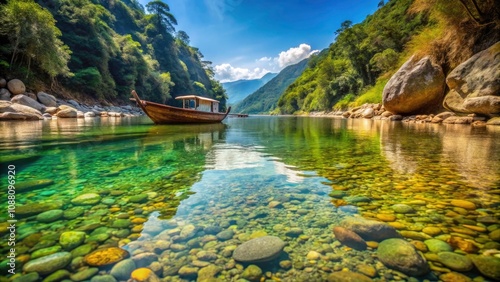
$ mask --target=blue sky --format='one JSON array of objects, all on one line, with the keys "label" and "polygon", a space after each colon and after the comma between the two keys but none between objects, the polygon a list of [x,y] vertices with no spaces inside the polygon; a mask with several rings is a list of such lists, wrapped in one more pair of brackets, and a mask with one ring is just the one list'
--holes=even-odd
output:
[{"label": "blue sky", "polygon": [[[216,74],[215,78],[223,82],[241,79],[249,79],[258,78],[268,72],[278,72],[288,65],[296,63],[316,51],[326,48],[334,39],[334,33],[344,20],[350,20],[356,23],[361,22],[367,15],[372,14],[376,11],[379,0],[266,0],[164,0],[169,6],[178,23],[176,30],[184,30],[190,37],[190,45],[198,47],[204,56],[204,60],[212,61]],[[150,0],[138,0],[141,4],[146,5]]]}]

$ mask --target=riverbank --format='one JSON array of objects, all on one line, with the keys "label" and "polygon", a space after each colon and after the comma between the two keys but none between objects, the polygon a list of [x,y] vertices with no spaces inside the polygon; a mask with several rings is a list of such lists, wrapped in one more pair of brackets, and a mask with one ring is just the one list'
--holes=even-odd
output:
[{"label": "riverbank", "polygon": [[493,125],[500,126],[500,117],[488,117],[475,114],[470,114],[462,116],[450,111],[444,111],[437,114],[430,114],[410,115],[406,116],[394,114],[389,111],[385,110],[384,106],[380,104],[366,104],[344,111],[320,112],[312,112],[303,114],[303,115],[320,117],[332,117],[355,118],[361,118],[379,120],[384,120],[399,121],[411,123],[460,124],[468,124],[479,127],[488,125],[495,126]]}]

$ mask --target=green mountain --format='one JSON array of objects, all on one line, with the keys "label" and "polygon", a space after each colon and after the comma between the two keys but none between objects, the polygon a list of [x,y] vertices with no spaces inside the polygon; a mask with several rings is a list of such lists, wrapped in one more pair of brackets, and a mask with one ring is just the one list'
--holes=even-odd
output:
[{"label": "green mountain", "polygon": [[48,90],[57,95],[85,100],[98,100],[111,102],[128,100],[131,89],[135,89],[145,99],[163,103],[176,104],[174,97],[185,94],[196,94],[220,100],[225,108],[225,94],[221,84],[214,80],[210,62],[202,61],[203,56],[198,49],[189,45],[189,36],[184,32],[175,30],[177,22],[168,5],[160,0],[151,1],[144,7],[136,0],[36,0],[11,1],[0,6],[3,17],[0,21],[0,41],[5,42],[0,49],[0,75],[9,78],[17,77],[24,80],[28,87],[35,91]]},{"label": "green mountain", "polygon": [[442,67],[446,73],[473,54],[490,46],[499,40],[499,8],[495,1],[401,0],[391,0],[386,3],[380,0],[380,7],[373,15],[369,15],[363,22],[353,25],[352,21],[344,21],[336,32],[336,39],[325,52],[309,63],[309,66],[295,82],[290,85],[280,98],[273,114],[287,114],[316,111],[329,111],[367,103],[379,103],[382,99],[382,92],[385,84],[403,63],[414,55],[418,58],[429,56]]},{"label": "green mountain", "polygon": [[235,106],[234,112],[237,112],[251,114],[257,114],[268,113],[275,108],[279,98],[288,86],[292,83],[300,76],[307,66],[309,59],[305,59],[296,64],[288,66],[282,70],[279,74]]},{"label": "green mountain", "polygon": [[241,101],[260,87],[264,85],[278,74],[274,73],[267,73],[262,77],[258,79],[246,80],[240,80],[229,82],[221,83],[226,91],[228,98],[228,104],[233,105]]}]

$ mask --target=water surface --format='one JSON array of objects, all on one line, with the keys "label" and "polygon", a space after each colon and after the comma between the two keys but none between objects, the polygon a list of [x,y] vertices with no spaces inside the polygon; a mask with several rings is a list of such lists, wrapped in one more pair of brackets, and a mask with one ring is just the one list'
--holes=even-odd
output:
[{"label": "water surface", "polygon": [[[134,267],[147,266],[165,281],[196,281],[202,268],[216,266],[213,276],[223,281],[235,281],[247,275],[242,271],[249,265],[236,262],[230,257],[234,248],[251,239],[264,235],[278,236],[287,244],[282,255],[272,262],[260,264],[263,279],[275,281],[324,281],[333,271],[348,270],[368,275],[375,281],[435,281],[448,272],[481,280],[491,279],[475,268],[465,271],[437,259],[422,243],[432,237],[448,243],[455,253],[494,256],[500,245],[492,235],[500,226],[500,129],[493,127],[478,128],[461,125],[408,124],[398,122],[299,117],[257,117],[229,118],[223,124],[170,126],[153,125],[147,118],[62,119],[31,122],[0,122],[1,178],[5,182],[7,165],[15,165],[17,186],[17,258],[20,265],[32,260],[33,252],[60,245],[59,234],[73,230],[85,232],[86,238],[80,245],[90,245],[88,252],[78,253],[66,268],[71,274],[85,275],[85,280],[108,273],[113,266],[102,266],[94,273],[78,258],[97,248],[118,246],[128,251],[137,263]],[[331,230],[344,219],[353,216],[381,221],[394,227],[409,241],[425,254],[433,270],[425,277],[412,277],[384,265],[376,257],[376,245],[362,251],[352,249],[339,242]],[[98,201],[90,205],[75,204],[75,198],[88,193],[100,195]],[[65,214],[54,218],[40,218],[39,213],[59,209]],[[450,238],[463,240],[476,247],[471,250],[451,244]],[[415,210],[411,213],[399,213],[393,209],[395,204],[406,204]],[[456,205],[456,200],[466,200],[473,208]],[[206,257],[198,255],[202,250],[215,255]],[[2,239],[2,254],[9,248]],[[431,234],[429,226],[440,230]],[[7,219],[5,208],[0,216]]]}]

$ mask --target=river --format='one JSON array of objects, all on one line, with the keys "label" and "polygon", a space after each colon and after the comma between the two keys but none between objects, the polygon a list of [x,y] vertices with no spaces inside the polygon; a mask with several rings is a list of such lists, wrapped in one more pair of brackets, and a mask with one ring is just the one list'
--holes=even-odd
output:
[{"label": "river", "polygon": [[[418,124],[384,121],[314,117],[251,116],[247,118],[229,118],[221,124],[205,125],[154,125],[146,117],[126,118],[60,119],[29,122],[0,122],[1,178],[3,187],[8,187],[8,175],[15,171],[15,211],[8,210],[7,188],[2,188],[1,234],[2,272],[8,274],[9,236],[15,236],[16,276],[23,281],[36,281],[44,278],[101,281],[127,280],[135,269],[147,267],[164,281],[327,281],[331,273],[351,271],[375,281],[452,281],[456,279],[491,281],[499,271],[486,269],[498,266],[500,243],[500,127],[472,127],[468,125]],[[377,249],[383,243],[366,240],[367,246],[359,249],[338,240],[332,230],[350,218],[374,220],[394,229],[424,257],[431,270],[422,275],[413,275],[388,263]],[[232,252],[243,243],[264,236],[277,236],[286,244],[279,256],[266,262],[244,263],[232,259]],[[14,218],[16,227],[13,234],[6,228]],[[91,257],[97,250],[103,250],[103,257]]]}]

